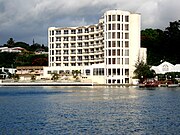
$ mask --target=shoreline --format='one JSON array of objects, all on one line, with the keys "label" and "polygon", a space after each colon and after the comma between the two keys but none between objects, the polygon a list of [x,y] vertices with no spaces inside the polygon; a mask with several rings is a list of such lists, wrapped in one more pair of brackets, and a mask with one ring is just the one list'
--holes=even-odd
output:
[{"label": "shoreline", "polygon": [[99,84],[93,83],[77,82],[2,82],[1,81],[0,86],[123,86],[127,87],[132,86],[137,86],[139,85],[127,84]]}]

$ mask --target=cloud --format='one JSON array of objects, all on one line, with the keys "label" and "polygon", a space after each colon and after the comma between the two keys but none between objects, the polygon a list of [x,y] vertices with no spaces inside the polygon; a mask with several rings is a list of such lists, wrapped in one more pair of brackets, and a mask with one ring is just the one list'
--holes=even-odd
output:
[{"label": "cloud", "polygon": [[27,1],[21,0],[0,0],[0,44],[4,44],[11,37],[15,39],[15,41],[23,41],[32,44],[32,40],[35,39],[35,41],[41,44],[47,44],[47,31],[48,27],[54,26],[58,27],[79,26],[93,24],[98,22],[98,20],[103,14],[106,10],[115,9],[125,10],[133,12],[141,13],[142,17],[142,29],[153,27],[151,28],[162,28],[167,27],[169,22],[178,20],[180,10],[178,6],[180,2],[176,0],[153,0],[149,1],[145,0],[87,0],[34,0]]}]

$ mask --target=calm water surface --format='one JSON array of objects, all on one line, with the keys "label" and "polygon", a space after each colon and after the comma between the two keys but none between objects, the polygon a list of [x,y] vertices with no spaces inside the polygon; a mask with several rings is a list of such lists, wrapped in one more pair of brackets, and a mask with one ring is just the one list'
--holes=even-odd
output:
[{"label": "calm water surface", "polygon": [[180,88],[168,88],[146,89],[133,88],[107,87],[0,87],[0,134],[5,135],[42,135],[73,134],[77,135],[78,134],[84,135],[85,134],[100,134],[104,135],[108,134],[137,135],[145,134],[149,135],[166,134],[173,134],[175,135],[180,134]]}]

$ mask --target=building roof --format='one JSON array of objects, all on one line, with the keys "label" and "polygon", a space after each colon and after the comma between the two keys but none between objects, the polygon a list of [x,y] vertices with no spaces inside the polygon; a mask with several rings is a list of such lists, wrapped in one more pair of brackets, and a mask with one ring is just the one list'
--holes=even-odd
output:
[{"label": "building roof", "polygon": [[156,74],[164,74],[168,72],[180,72],[180,64],[178,64],[174,65],[170,63],[165,61],[165,62],[162,63],[158,66],[153,66],[150,68],[156,72]]}]

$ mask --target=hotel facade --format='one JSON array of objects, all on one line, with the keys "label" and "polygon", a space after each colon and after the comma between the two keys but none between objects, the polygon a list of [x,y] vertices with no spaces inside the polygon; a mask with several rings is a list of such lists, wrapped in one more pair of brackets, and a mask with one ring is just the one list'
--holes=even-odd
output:
[{"label": "hotel facade", "polygon": [[48,30],[48,42],[49,54],[48,58],[49,66],[44,68],[44,75],[49,76],[53,73],[59,73],[65,72],[71,74],[73,70],[77,70],[81,72],[81,77],[90,80],[94,83],[103,84],[133,84],[133,73],[135,69],[135,64],[138,60],[142,60],[146,63],[146,48],[141,48],[140,45],[141,14],[131,13],[127,11],[115,10],[111,10],[104,13],[104,14],[97,24],[90,25],[86,26],[74,27],[50,27]]}]

